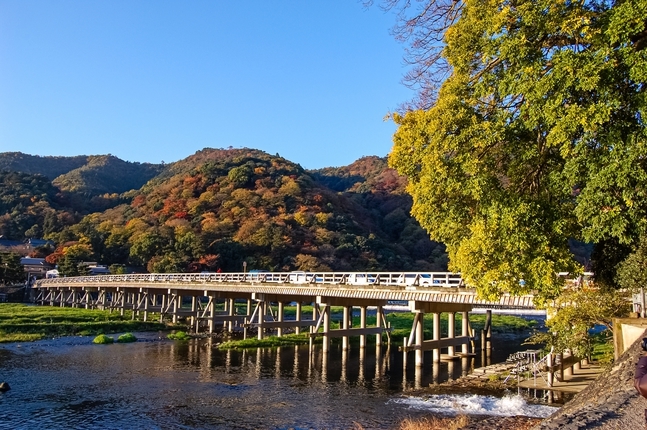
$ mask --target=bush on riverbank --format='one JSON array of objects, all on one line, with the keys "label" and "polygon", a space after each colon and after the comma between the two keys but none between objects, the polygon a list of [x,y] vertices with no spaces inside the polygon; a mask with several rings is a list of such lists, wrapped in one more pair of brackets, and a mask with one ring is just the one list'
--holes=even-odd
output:
[{"label": "bush on riverbank", "polygon": [[127,311],[123,317],[116,312],[77,308],[40,306],[10,303],[1,303],[0,308],[0,343],[7,342],[23,342],[39,340],[44,338],[77,335],[87,336],[108,333],[147,331],[154,331],[168,329],[165,324],[157,322],[147,322],[132,320],[132,313]]},{"label": "bush on riverbank", "polygon": [[119,336],[117,340],[117,342],[121,343],[125,343],[136,342],[137,340],[137,338],[131,333],[126,333],[124,334]]},{"label": "bush on riverbank", "polygon": [[258,347],[268,347],[291,346],[309,343],[309,334],[289,334],[281,337],[273,336],[269,336],[260,340],[254,338],[250,338],[242,340],[228,341],[221,344],[218,347],[222,349],[245,348]]},{"label": "bush on riverbank", "polygon": [[186,332],[182,331],[176,331],[176,332],[168,334],[166,338],[173,340],[179,340],[181,341],[188,340],[191,338]]},{"label": "bush on riverbank", "polygon": [[114,339],[104,334],[102,334],[98,336],[93,340],[94,345],[95,344],[110,344],[114,343]]}]

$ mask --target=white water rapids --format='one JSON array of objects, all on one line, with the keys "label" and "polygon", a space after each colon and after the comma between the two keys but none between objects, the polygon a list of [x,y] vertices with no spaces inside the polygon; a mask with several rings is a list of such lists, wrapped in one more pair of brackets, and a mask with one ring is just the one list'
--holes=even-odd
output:
[{"label": "white water rapids", "polygon": [[411,409],[429,411],[427,412],[449,415],[455,415],[459,414],[470,415],[511,416],[523,416],[545,418],[557,411],[558,407],[528,403],[521,395],[510,395],[500,398],[493,396],[462,394],[441,394],[424,397],[403,397],[389,400],[392,402],[406,406]]}]

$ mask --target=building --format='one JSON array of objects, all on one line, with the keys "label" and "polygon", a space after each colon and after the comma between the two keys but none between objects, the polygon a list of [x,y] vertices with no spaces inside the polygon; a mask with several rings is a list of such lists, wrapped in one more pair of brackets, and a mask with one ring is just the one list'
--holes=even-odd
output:
[{"label": "building", "polygon": [[55,267],[49,263],[43,258],[39,258],[23,257],[20,261],[24,268],[24,270],[30,277],[37,278],[45,278],[47,271],[52,269]]}]

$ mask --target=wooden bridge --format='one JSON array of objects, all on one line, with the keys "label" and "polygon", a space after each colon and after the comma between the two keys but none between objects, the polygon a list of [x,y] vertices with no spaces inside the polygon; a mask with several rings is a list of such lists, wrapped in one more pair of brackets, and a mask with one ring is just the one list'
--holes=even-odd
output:
[{"label": "wooden bridge", "polygon": [[[288,329],[298,333],[307,327],[312,337],[323,336],[323,352],[329,351],[331,337],[342,337],[342,350],[348,349],[349,336],[360,336],[360,347],[366,346],[366,335],[376,335],[376,345],[381,345],[383,333],[390,342],[390,330],[383,309],[390,303],[408,304],[409,310],[415,314],[411,335],[402,348],[403,352],[415,351],[417,367],[423,365],[423,351],[433,350],[433,362],[440,361],[442,348],[448,352],[443,358],[453,359],[470,353],[469,346],[472,338],[468,313],[475,307],[483,308],[534,309],[533,296],[502,296],[498,301],[490,302],[478,299],[475,289],[465,286],[460,274],[441,272],[329,272],[321,273],[299,272],[249,272],[244,273],[154,274],[110,275],[43,279],[34,282],[37,303],[64,306],[120,310],[122,315],[127,308],[147,320],[150,312],[159,313],[162,320],[168,314],[175,323],[181,318],[187,318],[196,332],[205,326],[210,333],[220,324],[230,331],[236,326],[243,327],[245,337],[249,327],[257,328],[258,338],[262,338],[267,330],[275,330],[279,337]],[[331,329],[331,306],[342,306],[343,314],[340,329]],[[433,339],[424,340],[423,323],[426,312],[433,315]],[[368,307],[376,308],[377,318],[375,326],[369,328],[366,323]],[[285,320],[284,308],[289,302],[297,306],[294,320]],[[440,316],[443,312],[448,313],[448,330],[445,337],[441,337]],[[311,320],[302,318],[302,306],[313,303],[314,309]],[[455,316],[458,311],[462,313],[461,336],[455,336]],[[351,327],[353,308],[359,308],[360,327]],[[246,301],[246,307],[234,306],[237,301]],[[223,311],[216,311],[216,304],[222,305]]]}]

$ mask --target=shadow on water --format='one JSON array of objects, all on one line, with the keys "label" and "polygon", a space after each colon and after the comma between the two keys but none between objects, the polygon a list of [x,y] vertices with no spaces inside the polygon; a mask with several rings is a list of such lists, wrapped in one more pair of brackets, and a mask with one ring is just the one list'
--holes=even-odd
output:
[{"label": "shadow on water", "polygon": [[[431,356],[425,358],[425,366],[421,369],[408,362],[405,370],[402,364],[402,354],[393,348],[371,346],[364,349],[354,346],[348,351],[342,351],[340,345],[333,345],[329,354],[323,354],[317,346],[311,354],[307,346],[283,347],[274,349],[218,350],[211,339],[196,339],[186,342],[161,341],[157,335],[143,334],[138,342],[131,344],[93,345],[90,338],[71,338],[0,347],[0,379],[10,383],[13,390],[0,394],[0,428],[225,428],[229,429],[348,428],[357,423],[366,428],[394,428],[403,418],[443,413],[455,413],[451,405],[459,403],[455,398],[448,404],[428,401],[419,403],[407,394],[412,390],[460,376],[474,366],[474,360],[468,359],[431,365]],[[471,400],[480,404],[485,413],[492,412],[487,405],[490,399]]]}]

